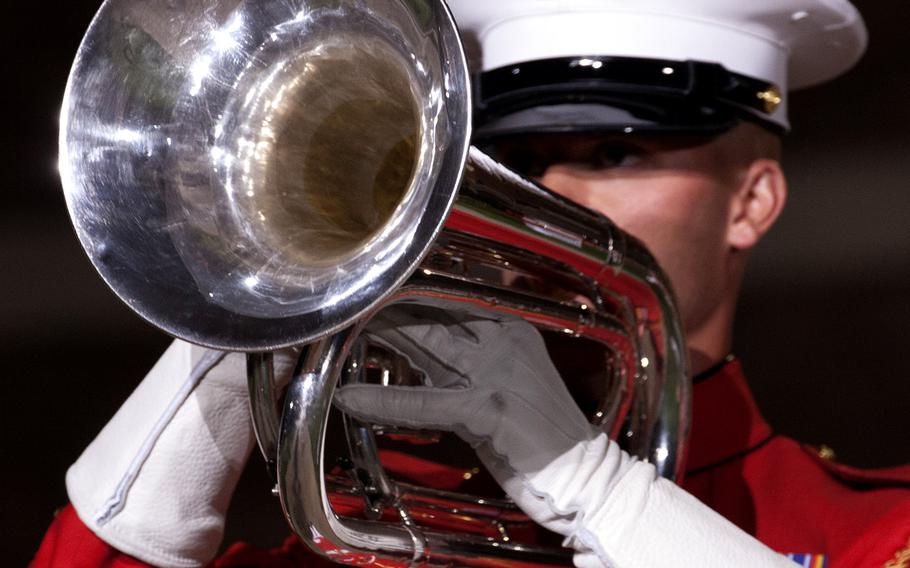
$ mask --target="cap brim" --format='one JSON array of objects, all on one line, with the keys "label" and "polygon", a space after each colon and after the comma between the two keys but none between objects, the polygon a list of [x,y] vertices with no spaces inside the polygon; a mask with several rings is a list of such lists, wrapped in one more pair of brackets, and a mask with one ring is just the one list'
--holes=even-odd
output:
[{"label": "cap brim", "polygon": [[738,118],[727,112],[701,108],[697,113],[680,111],[666,113],[666,107],[652,106],[639,103],[635,108],[610,104],[588,102],[541,105],[522,109],[497,117],[476,121],[472,141],[479,143],[505,137],[551,133],[606,134],[620,133],[625,134],[668,134],[708,136],[716,136],[728,131],[739,122]]}]

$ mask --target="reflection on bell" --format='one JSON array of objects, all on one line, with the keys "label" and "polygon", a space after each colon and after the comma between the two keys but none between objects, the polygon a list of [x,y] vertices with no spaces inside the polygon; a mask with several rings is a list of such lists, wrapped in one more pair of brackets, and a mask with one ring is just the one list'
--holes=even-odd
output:
[{"label": "reflection on bell", "polygon": [[237,218],[259,250],[249,261],[264,267],[275,254],[281,257],[280,265],[334,266],[363,248],[391,216],[408,190],[418,157],[416,143],[420,136],[419,113],[406,72],[395,54],[378,42],[362,46],[345,37],[338,45],[320,48],[313,54],[305,54],[284,64],[251,98],[247,93],[236,128],[222,133],[223,144],[235,158],[226,176]]}]

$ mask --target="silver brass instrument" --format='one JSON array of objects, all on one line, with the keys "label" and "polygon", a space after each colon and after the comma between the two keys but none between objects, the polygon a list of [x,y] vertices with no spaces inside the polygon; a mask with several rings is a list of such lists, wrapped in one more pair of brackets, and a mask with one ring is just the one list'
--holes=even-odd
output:
[{"label": "silver brass instrument", "polygon": [[[679,320],[664,276],[643,246],[600,215],[560,197],[506,169],[469,144],[471,111],[468,67],[455,24],[442,0],[106,0],[85,35],[69,78],[61,118],[60,171],[72,220],[91,261],[118,296],[148,321],[176,337],[213,348],[248,352],[253,417],[261,449],[277,472],[277,490],[290,525],[304,543],[335,560],[361,563],[379,557],[402,563],[527,565],[568,563],[568,552],[511,541],[506,523],[521,516],[512,505],[404,484],[390,477],[376,460],[378,427],[344,418],[354,479],[325,474],[324,445],[335,381],[362,381],[377,372],[393,381],[401,362],[394,353],[381,353],[358,336],[373,314],[391,304],[406,303],[464,311],[496,309],[520,315],[546,333],[583,338],[603,349],[598,388],[604,395],[589,415],[633,454],[651,460],[663,476],[676,477],[689,420],[686,357]],[[271,374],[271,350],[308,345],[279,414]],[[422,508],[495,526],[500,537],[451,534],[423,526],[414,511]],[[364,513],[357,518],[335,514],[329,501],[334,494],[364,499]],[[397,522],[377,521],[385,509],[397,512]]]}]

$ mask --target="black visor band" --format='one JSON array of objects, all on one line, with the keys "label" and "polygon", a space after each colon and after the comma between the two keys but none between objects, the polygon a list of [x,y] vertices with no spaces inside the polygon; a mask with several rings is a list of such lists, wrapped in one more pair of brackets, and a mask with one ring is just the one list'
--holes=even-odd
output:
[{"label": "black visor band", "polygon": [[691,61],[681,61],[620,57],[591,56],[559,58],[531,61],[502,67],[481,73],[475,79],[476,124],[481,125],[487,121],[536,105],[605,100],[638,99],[663,100],[666,104],[678,107],[719,107],[748,119],[756,120],[775,130],[781,130],[780,126],[770,120],[770,116],[781,101],[779,91],[774,84],[729,71],[720,64]]}]

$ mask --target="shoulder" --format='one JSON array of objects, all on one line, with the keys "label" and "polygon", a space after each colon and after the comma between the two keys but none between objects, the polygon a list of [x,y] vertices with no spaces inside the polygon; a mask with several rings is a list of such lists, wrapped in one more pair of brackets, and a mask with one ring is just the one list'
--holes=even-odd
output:
[{"label": "shoulder", "polygon": [[890,488],[903,488],[910,489],[910,464],[883,468],[864,469],[855,467],[837,462],[830,453],[829,449],[824,446],[820,448],[806,444],[801,444],[800,449],[808,458],[809,463],[813,463],[829,475],[842,483],[858,489]]},{"label": "shoulder", "polygon": [[895,496],[903,496],[910,501],[910,464],[881,468],[859,468],[839,462],[835,459],[831,450],[824,446],[818,447],[798,442],[785,436],[775,435],[770,441],[745,458],[744,475],[759,485],[766,483],[791,486],[808,485],[812,488],[823,489],[834,497],[842,493],[867,495],[880,491],[893,491]]},{"label": "shoulder", "polygon": [[832,568],[910,568],[910,464],[891,467],[864,469],[836,462],[825,450],[804,444],[800,448],[813,464],[841,485],[862,498],[849,501],[854,504],[844,510],[846,515],[859,508],[876,506],[876,517],[855,534],[850,546],[838,557],[833,559]]},{"label": "shoulder", "polygon": [[832,507],[825,507],[829,514],[836,515],[839,519],[826,521],[835,529],[828,533],[829,538],[841,542],[832,543],[832,550],[839,551],[831,557],[831,568],[910,568],[910,465],[881,468],[860,468],[838,462],[827,448],[819,448],[806,444],[796,444],[804,467],[814,469],[828,480],[827,488],[819,487],[815,498],[824,498]]},{"label": "shoulder", "polygon": [[[822,455],[817,448],[802,444],[783,436],[775,436],[773,440],[745,458],[738,470],[748,490],[750,508],[748,512],[757,537],[777,550],[802,552],[823,553],[829,558],[829,568],[882,567],[910,543],[910,465],[876,469],[862,469],[839,463]],[[910,568],[909,563],[889,565]]]}]

